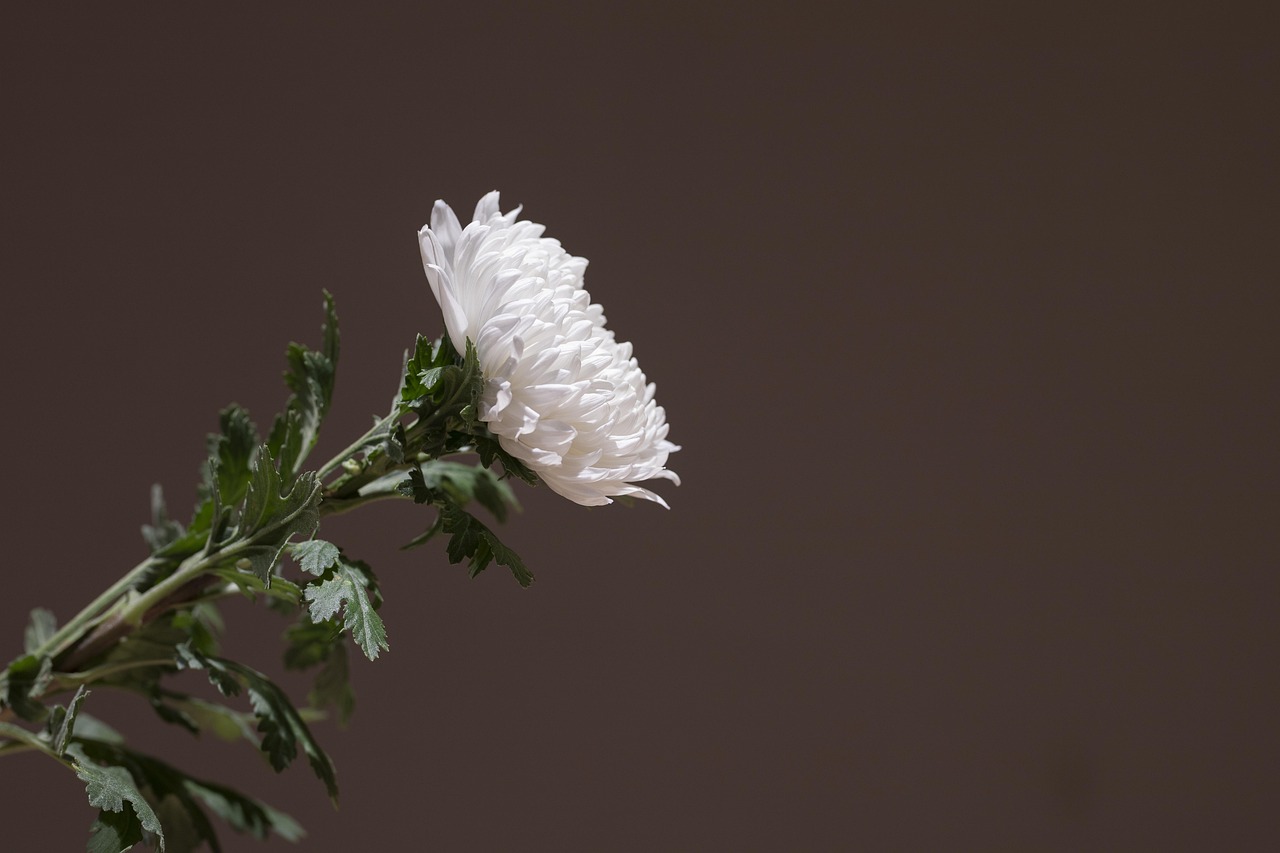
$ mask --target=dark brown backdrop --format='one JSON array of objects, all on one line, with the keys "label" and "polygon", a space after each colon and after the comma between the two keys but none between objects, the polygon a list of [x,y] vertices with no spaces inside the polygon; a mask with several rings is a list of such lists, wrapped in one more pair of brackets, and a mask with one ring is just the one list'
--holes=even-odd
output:
[{"label": "dark brown backdrop", "polygon": [[[4,13],[0,54],[4,407],[2,643],[16,655],[27,610],[49,604],[63,620],[141,556],[149,485],[158,479],[184,512],[216,409],[236,399],[265,421],[285,398],[278,378],[287,339],[316,340],[321,287],[337,294],[346,345],[335,409],[319,453],[326,457],[386,406],[404,346],[443,327],[422,275],[413,234],[439,196],[466,210],[493,187],[591,262],[588,283],[622,337],[631,339],[670,416],[684,487],[664,490],[675,508],[585,510],[538,491],[506,533],[541,578],[529,592],[495,570],[472,583],[437,550],[396,551],[426,521],[408,507],[368,513],[330,531],[381,571],[392,653],[354,668],[361,706],[350,729],[318,728],[341,772],[341,812],[301,765],[277,778],[253,753],[161,730],[147,710],[102,690],[89,705],[149,748],[256,793],[304,820],[308,850],[1274,850],[1280,825],[1277,716],[1278,303],[1277,20],[1264,6],[1118,13],[842,9],[833,4],[560,5],[438,4],[409,13],[259,3],[200,12],[91,6]],[[13,757],[0,768],[0,846],[14,850],[80,850],[92,814],[74,777],[35,757]],[[274,616],[231,607],[233,646],[250,661],[274,669],[281,625]],[[227,833],[227,850],[257,849]]]}]

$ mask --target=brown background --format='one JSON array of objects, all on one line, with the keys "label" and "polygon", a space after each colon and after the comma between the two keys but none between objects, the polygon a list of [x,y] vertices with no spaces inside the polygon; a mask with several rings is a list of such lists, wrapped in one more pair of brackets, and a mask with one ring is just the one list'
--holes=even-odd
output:
[{"label": "brown background", "polygon": [[[306,850],[1263,850],[1280,844],[1277,480],[1280,60],[1274,5],[1026,14],[992,6],[847,9],[835,4],[439,5],[398,13],[285,4],[208,7],[207,13],[94,5],[4,13],[0,54],[4,412],[2,657],[18,654],[26,611],[47,604],[64,620],[137,559],[153,480],[184,515],[216,409],[236,399],[266,423],[286,396],[278,380],[287,339],[317,340],[321,287],[337,294],[345,344],[336,403],[318,454],[325,459],[384,409],[412,335],[442,331],[413,237],[438,196],[466,211],[492,187],[592,263],[587,282],[622,338],[631,340],[669,415],[683,487],[663,489],[675,508],[583,510],[539,489],[505,534],[540,576],[529,592],[496,569],[471,582],[436,549],[397,552],[428,520],[411,507],[378,508],[325,529],[381,572],[392,653],[354,668],[361,705],[350,728],[317,727],[340,769],[341,811],[301,764],[277,778],[249,749],[193,740],[129,698],[96,693],[87,707],[174,761],[262,796],[307,824]],[[0,768],[0,846],[14,850],[81,850],[92,815],[78,781],[49,762],[23,755]],[[277,669],[278,617],[230,605],[231,647],[251,664]],[[258,849],[225,832],[226,850]]]}]

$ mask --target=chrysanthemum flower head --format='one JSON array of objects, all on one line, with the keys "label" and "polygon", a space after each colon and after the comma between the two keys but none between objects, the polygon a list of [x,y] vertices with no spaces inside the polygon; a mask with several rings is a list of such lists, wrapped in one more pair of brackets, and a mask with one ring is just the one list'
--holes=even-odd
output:
[{"label": "chrysanthemum flower head", "polygon": [[437,200],[429,225],[420,229],[419,238],[426,276],[444,315],[447,332],[456,350],[464,352],[467,340],[473,341],[486,382],[479,415],[507,452],[529,465],[553,491],[581,505],[611,504],[611,496],[631,495],[668,505],[659,495],[635,483],[657,478],[680,481],[666,466],[669,454],[680,449],[669,441],[664,409],[655,403],[655,384],[647,382],[628,343],[616,341],[600,306],[593,303],[582,282],[588,260],[568,254],[557,240],[544,237],[544,226],[519,218],[520,207],[503,215],[496,190],[479,200],[472,221],[463,227],[451,207]]}]

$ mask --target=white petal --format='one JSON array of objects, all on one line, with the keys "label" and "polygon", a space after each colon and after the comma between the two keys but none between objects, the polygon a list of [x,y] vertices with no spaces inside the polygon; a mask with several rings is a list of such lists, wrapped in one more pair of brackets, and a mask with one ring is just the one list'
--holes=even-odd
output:
[{"label": "white petal", "polygon": [[664,499],[636,483],[652,479],[680,480],[665,467],[669,454],[680,449],[669,441],[665,412],[654,400],[656,388],[641,371],[629,343],[616,341],[600,305],[593,303],[583,284],[587,260],[571,255],[537,223],[519,219],[520,208],[501,215],[497,191],[485,195],[476,206],[474,219],[463,228],[451,209],[440,201],[433,210],[431,227],[419,232],[424,268],[455,348],[464,350],[468,339],[475,343],[486,382],[479,415],[507,452],[529,465],[557,493],[577,503],[591,506],[609,504],[611,496],[628,495],[666,505]]}]

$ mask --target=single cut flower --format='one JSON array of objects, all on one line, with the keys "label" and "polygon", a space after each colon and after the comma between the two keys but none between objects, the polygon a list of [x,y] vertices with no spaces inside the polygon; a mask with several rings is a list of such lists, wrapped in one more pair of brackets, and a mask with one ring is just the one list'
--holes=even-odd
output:
[{"label": "single cut flower", "polygon": [[419,240],[427,279],[444,315],[447,332],[456,350],[464,353],[468,339],[474,343],[485,381],[479,416],[509,454],[529,465],[553,491],[581,505],[609,504],[611,496],[631,495],[668,505],[659,495],[635,483],[657,478],[680,481],[666,466],[668,455],[680,448],[669,441],[664,409],[654,402],[655,389],[638,366],[629,343],[615,341],[600,306],[593,303],[582,283],[588,260],[568,254],[556,240],[543,236],[544,226],[518,218],[520,208],[502,215],[496,190],[481,198],[472,221],[463,228],[453,210],[442,201],[435,202],[430,225],[420,229]]}]

